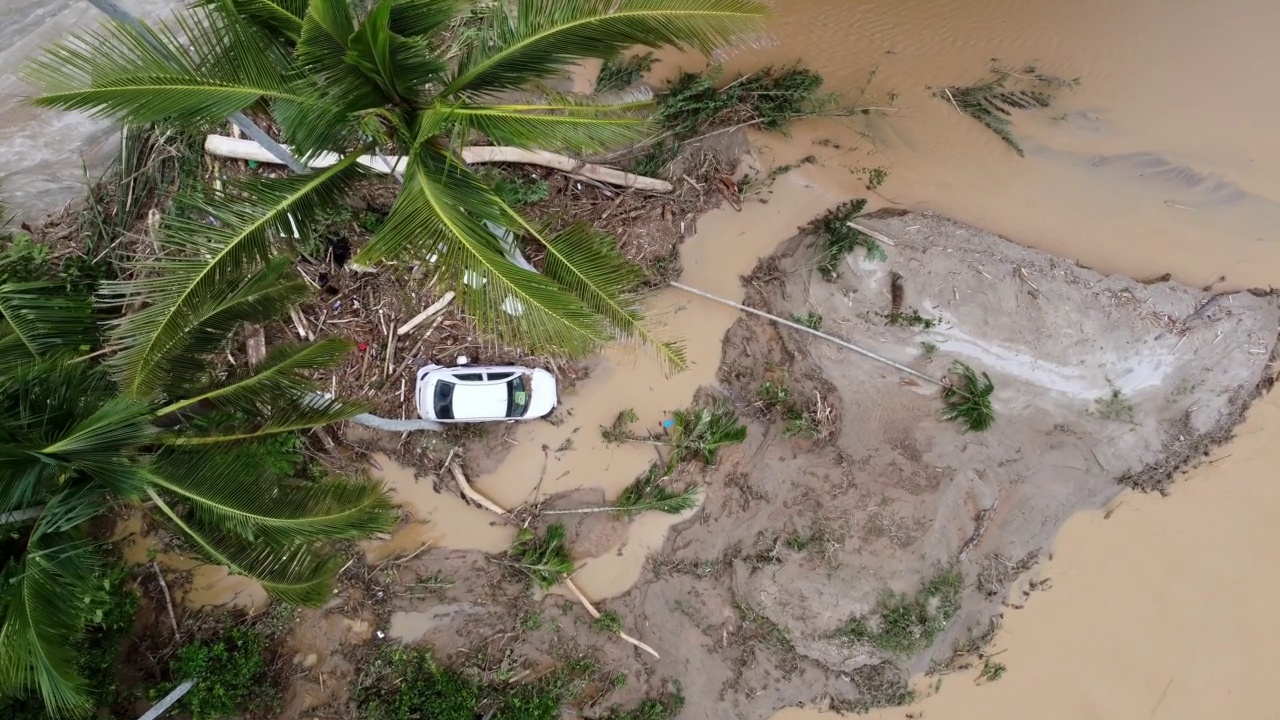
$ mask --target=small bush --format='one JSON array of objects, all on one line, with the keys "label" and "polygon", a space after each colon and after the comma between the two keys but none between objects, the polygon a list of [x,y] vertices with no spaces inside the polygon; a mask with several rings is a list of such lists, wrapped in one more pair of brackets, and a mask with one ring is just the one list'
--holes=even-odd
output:
[{"label": "small bush", "polygon": [[817,330],[821,328],[823,318],[821,315],[813,312],[808,312],[804,313],[793,313],[790,319],[794,322],[810,329]]},{"label": "small bush", "polygon": [[598,631],[611,634],[617,634],[623,631],[623,625],[621,617],[615,611],[604,611],[598,617],[593,620],[592,627]]},{"label": "small bush", "polygon": [[268,679],[268,639],[259,631],[244,627],[227,627],[218,636],[205,640],[195,640],[180,648],[169,670],[175,681],[155,697],[161,697],[185,679],[198,679],[196,685],[181,698],[178,704],[186,709],[194,720],[214,720],[237,714],[240,710],[257,709],[276,704],[278,698]]},{"label": "small bush", "polygon": [[362,720],[475,720],[477,707],[481,698],[481,688],[477,682],[452,669],[442,667],[435,662],[429,649],[396,646],[387,650],[372,663],[371,671],[354,693]]},{"label": "small bush", "polygon": [[910,655],[927,648],[944,629],[960,607],[960,597],[964,587],[964,577],[957,568],[952,567],[942,571],[929,580],[914,597],[890,591],[883,595],[869,617],[852,618],[840,634],[851,642],[868,643],[884,651],[901,655]]},{"label": "small bush", "polygon": [[497,181],[494,188],[503,201],[513,207],[521,207],[535,204],[548,199],[550,195],[550,188],[547,182],[540,178],[520,175],[503,178]]}]

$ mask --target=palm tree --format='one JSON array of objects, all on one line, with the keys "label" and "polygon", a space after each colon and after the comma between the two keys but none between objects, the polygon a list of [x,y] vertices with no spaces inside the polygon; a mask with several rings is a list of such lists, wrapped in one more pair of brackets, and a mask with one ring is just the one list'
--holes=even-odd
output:
[{"label": "palm tree", "polygon": [[[361,265],[408,256],[437,265],[479,325],[505,343],[579,357],[611,339],[640,341],[673,368],[685,363],[678,344],[657,340],[644,325],[634,292],[643,274],[618,254],[612,238],[582,225],[555,232],[523,218],[463,163],[457,148],[480,135],[496,145],[590,154],[626,145],[649,135],[651,98],[585,98],[556,93],[542,86],[581,58],[610,58],[633,46],[693,48],[707,53],[749,32],[760,31],[766,12],[765,0],[494,0],[458,20],[472,3],[461,0],[197,0],[197,7],[169,25],[111,24],[56,45],[28,68],[27,77],[44,91],[35,104],[120,118],[129,123],[212,124],[242,110],[269,120],[301,157],[336,151],[345,159],[326,171],[307,174],[295,193],[277,195],[223,227],[222,237],[200,243],[209,262],[203,272],[168,282],[159,299],[148,296],[156,315],[181,315],[180,303],[208,276],[236,274],[243,243],[259,242],[262,237],[233,229],[263,213],[268,225],[319,195],[335,196],[360,170],[354,158],[375,151],[405,155],[402,189],[386,223],[354,260]],[[546,254],[540,272],[526,262],[509,238],[514,234]],[[199,228],[174,228],[188,240]]]},{"label": "palm tree", "polygon": [[[267,321],[308,292],[304,284],[286,279],[290,260],[268,261],[246,277],[215,275],[203,279],[197,301],[181,303],[183,331],[156,334],[146,349],[125,339],[141,324],[164,322],[152,306],[104,328],[87,295],[71,295],[61,282],[0,285],[0,627],[0,695],[40,695],[51,716],[83,715],[92,709],[92,693],[78,672],[77,643],[100,606],[101,589],[94,585],[105,548],[85,526],[95,518],[122,507],[144,507],[202,558],[258,580],[274,596],[292,603],[316,605],[328,598],[339,558],[324,549],[328,541],[363,537],[390,527],[389,500],[381,485],[364,479],[306,481],[283,476],[263,460],[265,438],[346,418],[360,409],[307,394],[307,372],[338,360],[347,349],[341,340],[277,347],[253,369],[218,363],[240,323]],[[143,282],[182,285],[186,280],[153,276]],[[109,361],[98,361],[121,347]]]}]

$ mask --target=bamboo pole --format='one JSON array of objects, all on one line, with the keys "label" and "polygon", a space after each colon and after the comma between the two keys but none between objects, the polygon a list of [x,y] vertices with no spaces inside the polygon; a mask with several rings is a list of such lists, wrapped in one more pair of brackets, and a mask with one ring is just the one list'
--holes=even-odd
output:
[{"label": "bamboo pole", "polygon": [[849,349],[867,358],[891,367],[903,373],[944,388],[950,386],[943,382],[890,359],[867,350],[833,336],[805,326],[711,294],[673,281],[671,286],[699,296],[772,321],[815,336]]}]

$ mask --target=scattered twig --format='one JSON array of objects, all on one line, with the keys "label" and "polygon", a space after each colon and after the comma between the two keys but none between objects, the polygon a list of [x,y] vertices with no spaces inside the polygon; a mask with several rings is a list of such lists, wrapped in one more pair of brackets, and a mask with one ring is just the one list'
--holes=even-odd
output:
[{"label": "scattered twig", "polygon": [[170,592],[161,570],[157,562],[153,561],[152,567],[158,579],[166,604],[167,613],[171,623],[175,637],[175,641],[178,636],[179,632]]}]

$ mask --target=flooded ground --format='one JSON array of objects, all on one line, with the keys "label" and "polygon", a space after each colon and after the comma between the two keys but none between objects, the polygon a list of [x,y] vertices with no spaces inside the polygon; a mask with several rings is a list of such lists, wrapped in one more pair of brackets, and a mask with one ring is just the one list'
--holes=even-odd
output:
[{"label": "flooded ground", "polygon": [[[1260,91],[1280,68],[1265,28],[1280,22],[1280,6],[1257,1],[1167,3],[1155,0],[870,2],[809,0],[780,6],[777,41],[764,58],[779,63],[801,58],[844,92],[863,84],[869,66],[878,65],[868,104],[883,104],[892,89],[899,109],[875,121],[875,153],[833,121],[809,123],[797,139],[842,138],[857,150],[823,157],[828,166],[812,170],[830,182],[843,181],[836,164],[889,167],[890,179],[879,193],[895,205],[937,211],[1106,272],[1148,277],[1168,272],[1185,283],[1226,289],[1275,284],[1280,261],[1280,142],[1271,130],[1280,100]],[[1280,492],[1267,469],[1276,467],[1280,404],[1274,397],[1254,409],[1236,441],[1174,488],[1172,498],[1124,495],[1111,519],[1092,513],[1071,519],[1055,545],[1054,560],[1040,572],[1054,579],[1052,592],[1033,595],[1023,610],[1009,611],[996,645],[1009,672],[996,683],[975,684],[971,676],[947,676],[940,693],[916,707],[881,711],[875,718],[998,719],[1024,717],[1028,711],[1049,718],[1265,716],[1267,662],[1280,631],[1265,605],[1274,584],[1256,564],[1280,548]],[[987,130],[931,95],[927,87],[980,81],[990,57],[1012,67],[1034,61],[1042,71],[1081,79],[1081,86],[1037,118],[1015,118],[1014,131],[1028,151],[1020,160]],[[774,720],[823,720],[832,714],[786,709]]]}]

